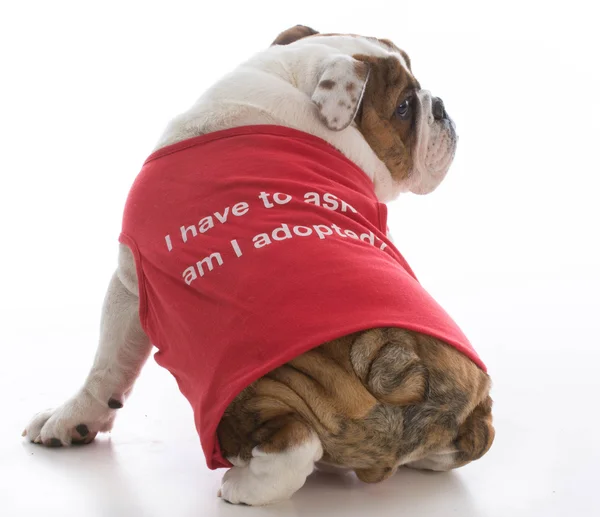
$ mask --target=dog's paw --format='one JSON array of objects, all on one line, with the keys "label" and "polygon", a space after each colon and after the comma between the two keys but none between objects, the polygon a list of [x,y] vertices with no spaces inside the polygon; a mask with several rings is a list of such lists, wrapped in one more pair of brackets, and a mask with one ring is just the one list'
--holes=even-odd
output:
[{"label": "dog's paw", "polygon": [[[273,504],[290,498],[293,494],[304,482],[304,480],[297,484],[293,483],[291,485],[280,480],[272,479],[267,479],[269,476],[260,476],[253,472],[249,465],[244,467],[234,467],[225,473],[219,493],[219,497],[232,504],[243,504],[253,506],[259,506]],[[293,477],[295,473],[290,473]]]},{"label": "dog's paw", "polygon": [[241,462],[233,458],[229,459],[235,466],[226,472],[223,478],[219,496],[231,503],[259,506],[271,504],[289,499],[292,495],[304,485],[307,477],[314,470],[314,463],[320,459],[323,453],[321,444],[316,434],[312,434],[305,442],[277,453],[266,453],[255,447],[249,462]]},{"label": "dog's paw", "polygon": [[27,436],[30,441],[50,447],[67,446],[73,444],[86,444],[93,441],[98,432],[109,431],[112,427],[115,415],[115,411],[97,401],[88,392],[83,391],[57,408],[43,411],[34,416],[23,432],[23,436]]}]

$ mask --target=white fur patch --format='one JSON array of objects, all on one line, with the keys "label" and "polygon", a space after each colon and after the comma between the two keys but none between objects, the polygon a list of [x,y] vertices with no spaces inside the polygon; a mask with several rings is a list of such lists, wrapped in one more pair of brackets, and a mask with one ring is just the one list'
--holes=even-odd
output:
[{"label": "white fur patch", "polygon": [[442,122],[435,121],[432,109],[432,96],[429,91],[421,90],[418,95],[421,108],[417,128],[417,146],[415,150],[413,168],[410,179],[410,191],[417,194],[426,194],[435,190],[445,177],[453,160],[456,148],[457,138],[452,120],[448,119]]},{"label": "white fur patch", "polygon": [[457,450],[450,450],[442,451],[417,460],[406,463],[405,466],[410,468],[437,471],[447,471],[453,469],[456,463],[456,458]]},{"label": "white fur patch", "polygon": [[360,105],[368,79],[369,73],[368,64],[359,62],[348,56],[341,55],[335,58],[327,64],[325,70],[321,76],[313,94],[312,99],[318,108],[323,121],[328,128],[335,131],[339,131],[346,128],[352,123]]},{"label": "white fur patch", "polygon": [[291,45],[275,45],[257,54],[207,90],[189,110],[172,120],[161,137],[155,149],[203,134],[236,127],[259,124],[276,124],[297,129],[321,138],[336,148],[365,172],[374,184],[376,194],[381,202],[387,202],[396,197],[400,191],[399,186],[394,184],[389,170],[370,147],[358,129],[352,124],[340,131],[333,131],[325,125],[311,98],[321,77],[325,64],[341,54],[347,55],[362,54],[385,57],[398,54],[385,50],[381,45],[367,39],[347,36],[317,36],[298,41]]},{"label": "white fur patch", "polygon": [[[230,503],[257,506],[270,504],[288,499],[299,489],[303,486],[308,475],[312,473],[315,462],[321,458],[323,453],[321,442],[314,433],[306,442],[280,453],[263,453],[257,446],[253,451],[253,457],[247,465],[233,467],[225,473],[219,495]],[[243,465],[237,458],[229,458],[232,464]]]},{"label": "white fur patch", "polygon": [[[109,400],[113,398],[122,404],[130,391],[139,372],[151,351],[152,345],[140,326],[138,310],[137,279],[133,255],[125,245],[120,245],[119,268],[112,278],[104,302],[103,307],[100,342],[92,368],[82,389],[73,397],[54,410],[49,409],[36,414],[23,432],[31,441],[51,446],[70,445],[73,440],[91,441],[98,432],[111,430],[117,410],[109,407]],[[83,436],[77,429],[78,425],[84,432]]]},{"label": "white fur patch", "polygon": [[41,412],[34,416],[23,433],[33,442],[51,445],[53,440],[59,440],[62,445],[66,446],[71,444],[73,438],[81,439],[86,437],[81,436],[76,431],[76,427],[83,423],[87,426],[90,438],[97,433],[109,431],[112,427],[116,412],[92,397],[88,392],[82,390],[79,394],[66,402],[55,410],[50,409]]}]

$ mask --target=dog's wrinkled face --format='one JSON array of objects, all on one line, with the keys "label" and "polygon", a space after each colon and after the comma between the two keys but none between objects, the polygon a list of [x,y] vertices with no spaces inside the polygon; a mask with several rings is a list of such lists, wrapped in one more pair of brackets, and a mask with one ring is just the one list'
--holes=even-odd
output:
[{"label": "dog's wrinkled face", "polygon": [[367,142],[391,174],[394,194],[404,191],[426,194],[434,190],[444,178],[453,160],[457,142],[455,125],[448,115],[441,99],[422,89],[412,72],[408,55],[388,40],[351,35],[319,34],[307,27],[296,26],[280,34],[273,44],[280,45],[326,45],[339,51],[342,59],[332,60],[323,72],[312,97],[323,120],[331,130],[340,131],[350,126],[360,131]]}]

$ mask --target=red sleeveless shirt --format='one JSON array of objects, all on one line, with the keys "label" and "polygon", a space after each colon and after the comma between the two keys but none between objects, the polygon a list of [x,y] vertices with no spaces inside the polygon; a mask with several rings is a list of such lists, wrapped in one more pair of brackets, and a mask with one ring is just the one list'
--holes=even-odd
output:
[{"label": "red sleeveless shirt", "polygon": [[386,206],[378,201],[368,176],[327,142],[308,134],[281,126],[247,126],[204,135],[174,144],[150,155],[130,190],[124,213],[120,242],[130,247],[135,257],[139,286],[139,309],[142,326],[158,350],[154,359],[172,373],[193,408],[197,428],[209,469],[231,466],[222,456],[215,433],[226,407],[243,388],[275,368],[322,343],[354,332],[379,327],[400,327],[431,335],[457,348],[485,371],[485,366],[457,325],[421,286],[404,258],[386,236]]}]

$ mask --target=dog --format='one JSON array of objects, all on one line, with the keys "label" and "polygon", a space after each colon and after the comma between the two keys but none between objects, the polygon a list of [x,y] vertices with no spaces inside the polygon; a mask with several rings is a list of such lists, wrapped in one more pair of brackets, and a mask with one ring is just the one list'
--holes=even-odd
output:
[{"label": "dog", "polygon": [[36,414],[23,432],[32,442],[54,447],[90,443],[99,432],[109,432],[154,344],[157,361],[171,371],[194,409],[196,422],[209,468],[227,467],[218,496],[234,504],[265,505],[291,498],[315,467],[353,470],[361,481],[373,484],[391,477],[400,466],[443,471],[460,467],[485,455],[494,441],[490,379],[481,361],[457,326],[425,292],[387,234],[385,203],[405,192],[428,194],[440,184],[452,163],[457,143],[456,129],[441,99],[422,89],[413,74],[409,56],[389,40],[348,34],[324,34],[300,25],[282,32],[268,47],[215,84],[190,109],[170,122],[133,186],[125,210],[117,267],[109,285],[102,312],[100,345],[84,386],[60,407]]}]

